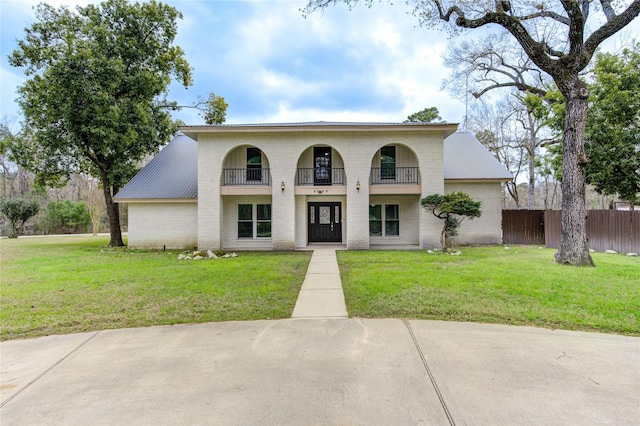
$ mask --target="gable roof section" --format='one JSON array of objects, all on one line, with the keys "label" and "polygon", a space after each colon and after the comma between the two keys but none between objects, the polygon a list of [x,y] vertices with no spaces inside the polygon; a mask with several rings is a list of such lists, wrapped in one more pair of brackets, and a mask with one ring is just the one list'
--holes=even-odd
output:
[{"label": "gable roof section", "polygon": [[455,132],[444,140],[444,180],[512,180],[513,176],[473,134],[469,132]]},{"label": "gable roof section", "polygon": [[197,196],[197,143],[192,139],[183,135],[177,136],[166,146],[121,189],[113,199],[117,202],[127,202],[131,200],[142,201],[146,200],[189,199],[195,200]]}]

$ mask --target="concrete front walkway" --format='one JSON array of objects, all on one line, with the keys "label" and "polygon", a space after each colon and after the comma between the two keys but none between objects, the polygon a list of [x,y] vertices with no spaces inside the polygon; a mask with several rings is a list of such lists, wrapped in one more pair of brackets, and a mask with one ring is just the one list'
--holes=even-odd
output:
[{"label": "concrete front walkway", "polygon": [[306,276],[293,311],[292,318],[344,318],[348,316],[345,303],[340,274],[337,262],[335,249],[319,248],[314,250],[307,272]]}]

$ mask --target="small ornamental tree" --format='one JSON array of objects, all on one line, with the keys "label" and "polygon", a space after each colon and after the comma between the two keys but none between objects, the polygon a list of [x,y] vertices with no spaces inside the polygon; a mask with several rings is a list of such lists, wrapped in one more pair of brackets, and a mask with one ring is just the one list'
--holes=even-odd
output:
[{"label": "small ornamental tree", "polygon": [[426,209],[431,211],[434,215],[445,222],[441,231],[440,241],[443,250],[446,254],[453,245],[451,238],[457,235],[457,230],[466,216],[471,219],[481,216],[481,202],[475,201],[467,194],[463,192],[457,191],[445,195],[433,194],[426,197],[421,200],[421,205]]},{"label": "small ornamental tree", "polygon": [[22,232],[25,223],[39,212],[39,203],[34,200],[30,200],[22,198],[8,198],[1,201],[0,204],[0,211],[6,218],[10,227],[8,237],[11,238],[17,238]]}]

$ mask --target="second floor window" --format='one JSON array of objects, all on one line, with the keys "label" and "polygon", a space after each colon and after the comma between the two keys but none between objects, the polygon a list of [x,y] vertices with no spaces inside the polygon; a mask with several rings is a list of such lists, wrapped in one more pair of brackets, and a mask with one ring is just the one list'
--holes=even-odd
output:
[{"label": "second floor window", "polygon": [[381,154],[380,158],[381,164],[381,179],[395,179],[396,175],[396,146],[386,146],[381,148]]},{"label": "second floor window", "polygon": [[247,148],[247,181],[262,181],[262,154],[259,148]]}]

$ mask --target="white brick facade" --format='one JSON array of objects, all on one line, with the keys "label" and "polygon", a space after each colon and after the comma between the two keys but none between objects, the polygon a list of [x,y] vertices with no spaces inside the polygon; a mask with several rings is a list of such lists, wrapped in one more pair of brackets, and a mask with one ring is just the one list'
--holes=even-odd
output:
[{"label": "white brick facade", "polygon": [[465,219],[459,229],[458,236],[454,237],[454,241],[459,244],[497,244],[502,243],[502,208],[503,192],[502,183],[498,181],[474,182],[470,181],[466,182],[446,181],[445,188],[446,193],[461,191],[470,195],[473,200],[481,202],[481,217],[471,220]]},{"label": "white brick facade", "polygon": [[[372,244],[414,244],[423,247],[437,247],[439,243],[439,222],[418,207],[421,196],[444,192],[443,169],[443,141],[445,132],[452,132],[453,126],[448,127],[386,128],[328,130],[323,128],[299,130],[273,128],[261,129],[206,127],[186,133],[194,135],[198,142],[198,248],[203,249],[250,249],[290,250],[308,245],[308,202],[341,202],[342,243],[349,249],[367,249]],[[372,167],[379,167],[381,148],[388,145],[397,146],[397,167],[420,167],[420,180],[409,195],[402,195],[404,188],[392,188],[389,194],[370,194],[370,174]],[[272,207],[272,236],[270,240],[243,240],[237,238],[237,197],[266,203],[270,199]],[[241,169],[246,167],[246,147],[256,147],[263,153],[262,167],[270,170],[271,178],[270,196],[261,188],[224,188],[222,194],[220,178],[224,169]],[[313,147],[331,147],[332,168],[344,168],[344,184],[321,187],[297,186],[296,175],[298,169],[313,168]],[[369,235],[369,205],[374,203],[401,204],[401,236],[371,239]]]},{"label": "white brick facade", "polygon": [[136,248],[175,249],[191,249],[197,246],[198,212],[198,206],[196,202],[149,202],[147,203],[129,203],[128,208],[128,246]]}]

